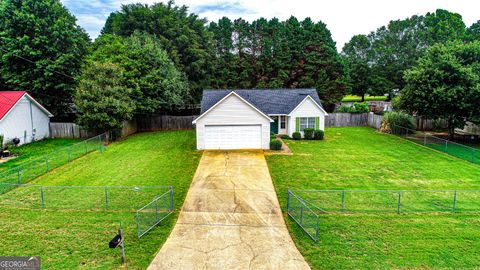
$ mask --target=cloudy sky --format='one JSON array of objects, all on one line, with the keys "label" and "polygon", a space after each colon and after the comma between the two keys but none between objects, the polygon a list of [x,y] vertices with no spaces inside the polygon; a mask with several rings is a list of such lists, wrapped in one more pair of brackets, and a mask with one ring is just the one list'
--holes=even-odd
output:
[{"label": "cloudy sky", "polygon": [[[320,20],[326,23],[339,49],[355,34],[366,34],[380,26],[385,25],[392,19],[402,19],[417,14],[423,14],[440,8],[461,14],[465,22],[468,26],[480,19],[480,1],[476,0],[399,0],[393,1],[385,0],[260,0],[175,0],[176,4],[190,6],[190,11],[196,13],[210,21],[215,21],[224,16],[234,19],[240,17],[250,21],[260,17],[270,18],[275,17],[283,20],[293,15],[300,19],[310,17],[316,21]],[[123,4],[140,2],[150,4],[161,0],[61,0],[78,19],[78,23],[88,32],[93,39],[97,37],[106,19],[111,12],[119,9]]]}]

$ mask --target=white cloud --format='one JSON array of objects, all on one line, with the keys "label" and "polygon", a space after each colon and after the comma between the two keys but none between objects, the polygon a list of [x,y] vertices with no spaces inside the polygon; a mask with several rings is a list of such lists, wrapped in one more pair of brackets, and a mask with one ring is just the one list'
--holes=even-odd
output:
[{"label": "white cloud", "polygon": [[[199,12],[200,17],[204,17],[211,21],[215,21],[224,16],[232,19],[241,17],[250,21],[260,17],[270,18],[275,17],[283,20],[293,15],[300,19],[310,17],[316,21],[320,20],[326,23],[339,49],[355,34],[366,34],[387,23],[391,20],[400,19],[433,11],[440,8],[461,14],[466,24],[470,25],[480,19],[478,12],[480,8],[480,2],[472,0],[404,0],[400,1],[378,0],[337,0],[331,1],[293,0],[177,0],[176,4],[189,6],[192,12]],[[90,25],[88,31],[94,39],[94,25],[98,25],[100,20],[104,21],[110,12],[118,10],[122,4],[141,2],[151,4],[159,1],[151,0],[62,0],[79,19],[80,26]],[[80,15],[88,16],[92,16],[92,24],[84,20],[80,21]],[[101,25],[97,32],[101,30]],[[217,6],[219,8],[211,8]]]}]

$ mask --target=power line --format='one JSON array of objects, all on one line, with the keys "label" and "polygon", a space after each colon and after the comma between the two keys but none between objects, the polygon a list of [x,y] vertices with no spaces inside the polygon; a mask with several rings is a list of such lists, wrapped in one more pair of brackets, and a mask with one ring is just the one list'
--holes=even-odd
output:
[{"label": "power line", "polygon": [[[8,53],[18,58],[33,64],[37,65],[37,62],[34,61],[21,56],[15,54],[10,52],[9,51],[4,49],[0,47],[0,51],[1,50],[6,53]],[[49,67],[45,67],[43,68],[48,69],[53,72],[71,79],[75,80],[75,78],[71,76],[58,71],[54,70]]]}]

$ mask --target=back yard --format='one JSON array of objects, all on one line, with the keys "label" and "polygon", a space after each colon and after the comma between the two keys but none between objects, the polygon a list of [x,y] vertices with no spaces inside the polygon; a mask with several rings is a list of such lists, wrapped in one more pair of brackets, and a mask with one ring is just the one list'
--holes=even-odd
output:
[{"label": "back yard", "polygon": [[[42,268],[49,269],[96,268],[118,268],[121,263],[118,249],[112,250],[108,249],[108,242],[115,235],[119,225],[123,227],[125,238],[125,249],[128,269],[145,269],[169,234],[177,216],[170,216],[156,228],[139,240],[137,236],[134,210],[141,207],[134,198],[135,190],[128,193],[115,193],[114,189],[110,195],[111,205],[127,205],[129,209],[110,209],[106,211],[100,207],[104,202],[102,189],[98,197],[87,189],[49,189],[45,191],[46,210],[38,209],[38,189],[19,188],[0,196],[0,203],[3,204],[0,214],[0,248],[2,255],[39,255],[42,259]],[[123,141],[110,144],[104,153],[94,152],[56,169],[30,183],[30,184],[50,186],[56,185],[83,186],[174,186],[175,208],[179,208],[182,204],[200,157],[195,148],[194,131],[178,131],[176,132],[157,132],[136,134]],[[84,202],[98,203],[98,208],[83,208]]]},{"label": "back yard", "polygon": [[[325,141],[287,141],[288,145],[294,151],[294,156],[268,156],[267,160],[280,202],[285,210],[287,189],[299,190],[322,189],[427,189],[480,189],[480,167],[476,165],[417,145],[393,136],[380,134],[370,128],[356,127],[354,128],[332,128],[326,129]],[[381,213],[373,214],[358,213],[354,214],[329,214],[320,216],[319,239],[315,244],[290,218],[286,218],[292,236],[303,255],[314,269],[353,268],[473,268],[479,267],[476,253],[480,248],[480,244],[472,240],[480,238],[480,222],[476,214],[455,214],[447,213],[425,214],[397,214]]]}]

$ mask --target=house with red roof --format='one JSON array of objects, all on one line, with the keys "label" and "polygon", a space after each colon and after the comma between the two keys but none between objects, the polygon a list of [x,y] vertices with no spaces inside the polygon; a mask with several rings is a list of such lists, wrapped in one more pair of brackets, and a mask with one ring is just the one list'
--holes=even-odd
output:
[{"label": "house with red roof", "polygon": [[20,139],[20,144],[23,144],[49,137],[50,133],[50,118],[54,116],[29,94],[24,91],[0,91],[0,135],[4,135],[4,143],[11,141],[15,138]]}]

